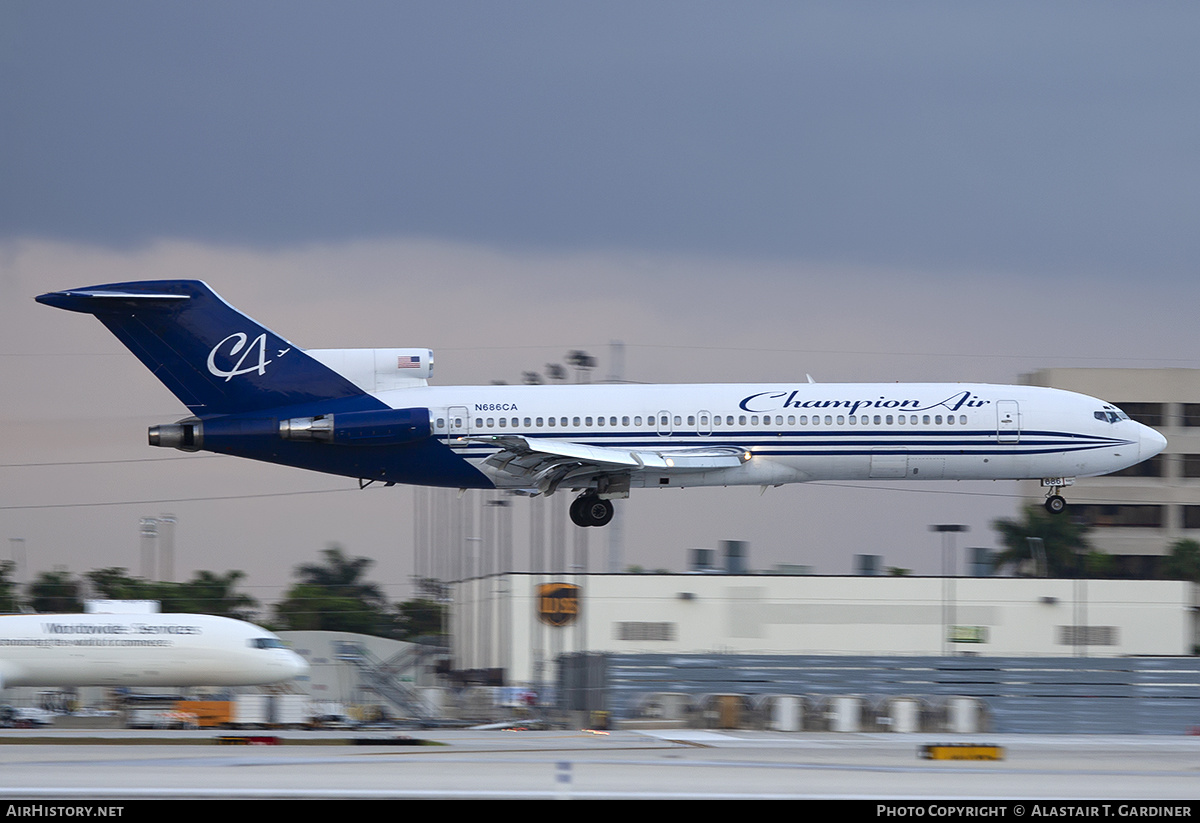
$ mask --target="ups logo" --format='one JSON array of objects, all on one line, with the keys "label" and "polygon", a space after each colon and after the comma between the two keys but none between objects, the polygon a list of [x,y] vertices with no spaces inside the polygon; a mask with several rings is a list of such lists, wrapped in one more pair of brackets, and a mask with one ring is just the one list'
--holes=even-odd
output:
[{"label": "ups logo", "polygon": [[538,585],[538,617],[544,623],[554,626],[568,626],[575,621],[579,612],[580,586],[563,583],[551,583]]}]

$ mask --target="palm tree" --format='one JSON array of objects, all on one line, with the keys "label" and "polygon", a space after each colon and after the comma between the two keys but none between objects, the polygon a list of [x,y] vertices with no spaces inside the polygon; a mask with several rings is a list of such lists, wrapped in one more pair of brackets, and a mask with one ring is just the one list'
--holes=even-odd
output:
[{"label": "palm tree", "polygon": [[1047,575],[1053,577],[1079,576],[1088,568],[1103,567],[1100,558],[1091,557],[1094,553],[1086,537],[1089,527],[1066,516],[1049,514],[1042,506],[1031,504],[1023,508],[1023,518],[1019,520],[999,519],[993,521],[993,526],[1000,534],[1000,541],[1006,548],[995,556],[996,570],[1012,565],[1015,570],[1028,561],[1033,560],[1029,538],[1041,539],[1044,550]]},{"label": "palm tree", "polygon": [[31,607],[38,613],[75,613],[83,611],[83,603],[80,597],[81,583],[64,570],[56,570],[47,572],[41,572],[37,578],[29,584],[28,593]]},{"label": "palm tree", "polygon": [[1174,542],[1170,547],[1168,555],[1164,558],[1162,568],[1162,576],[1168,579],[1189,580],[1196,583],[1200,583],[1200,543],[1192,539],[1182,539]]},{"label": "palm tree", "polygon": [[386,605],[386,599],[378,586],[372,583],[363,582],[362,577],[374,561],[369,558],[362,557],[348,558],[338,544],[332,544],[322,552],[325,558],[324,564],[303,564],[297,567],[294,573],[302,585],[322,587],[339,596],[356,598],[378,605]]},{"label": "palm tree", "polygon": [[274,607],[284,629],[347,631],[388,636],[394,632],[393,619],[386,599],[380,587],[361,579],[374,560],[362,557],[348,558],[339,545],[332,545],[323,551],[325,563],[297,565],[293,575],[300,580],[286,594],[285,599]]}]

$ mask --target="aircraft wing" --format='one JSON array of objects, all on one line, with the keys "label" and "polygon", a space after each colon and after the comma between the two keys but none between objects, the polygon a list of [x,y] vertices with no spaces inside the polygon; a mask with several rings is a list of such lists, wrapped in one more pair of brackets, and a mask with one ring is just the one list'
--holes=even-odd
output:
[{"label": "aircraft wing", "polygon": [[501,449],[484,461],[487,465],[520,479],[544,494],[551,494],[564,482],[577,477],[601,475],[617,475],[646,470],[671,473],[712,470],[739,466],[748,458],[744,451],[735,447],[636,449],[595,446],[569,441],[508,435],[465,438],[470,441],[495,446]]}]

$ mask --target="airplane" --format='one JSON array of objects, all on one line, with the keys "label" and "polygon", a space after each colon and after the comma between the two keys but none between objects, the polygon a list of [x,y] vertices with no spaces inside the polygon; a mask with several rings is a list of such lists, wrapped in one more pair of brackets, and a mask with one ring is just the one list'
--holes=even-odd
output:
[{"label": "airplane", "polygon": [[430,386],[434,354],[428,349],[301,349],[228,305],[202,281],[164,280],[99,285],[39,295],[39,303],[96,316],[192,412],[186,419],[149,428],[149,444],[192,452],[203,450],[357,478],[361,487],[377,482],[473,489],[506,489],[537,496],[569,488],[578,493],[569,512],[578,527],[605,526],[614,516],[613,500],[627,497],[634,488],[750,485],[764,487],[815,481],[920,480],[1042,480],[1049,512],[1060,513],[1067,505],[1061,492],[1079,477],[1109,474],[1148,459],[1166,448],[1165,437],[1100,399],[1052,388],[982,384],[816,383],[649,385]]},{"label": "airplane", "polygon": [[192,614],[45,614],[0,616],[0,689],[21,686],[50,687],[105,686],[239,686],[262,685],[288,680],[309,669],[303,658],[285,647],[279,637],[250,623],[219,616]]}]

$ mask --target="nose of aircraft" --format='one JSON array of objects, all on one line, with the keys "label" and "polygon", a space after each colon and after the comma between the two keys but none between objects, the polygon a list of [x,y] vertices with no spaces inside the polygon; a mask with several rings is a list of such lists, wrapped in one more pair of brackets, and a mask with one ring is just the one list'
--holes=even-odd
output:
[{"label": "nose of aircraft", "polygon": [[285,664],[285,668],[291,678],[305,674],[309,670],[309,665],[305,659],[297,653],[289,651],[289,656]]},{"label": "nose of aircraft", "polygon": [[1158,454],[1164,450],[1167,444],[1166,438],[1156,430],[1145,425],[1141,425],[1139,444],[1139,459],[1145,460]]}]

